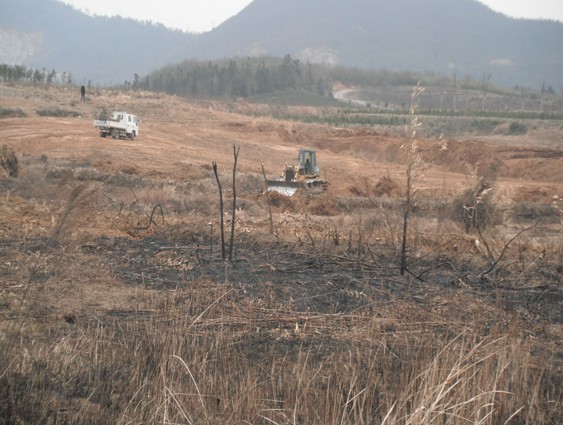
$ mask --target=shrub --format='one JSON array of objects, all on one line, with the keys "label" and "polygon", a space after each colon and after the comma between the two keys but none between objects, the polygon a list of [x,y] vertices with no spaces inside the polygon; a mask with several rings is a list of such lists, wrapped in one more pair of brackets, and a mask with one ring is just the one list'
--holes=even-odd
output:
[{"label": "shrub", "polygon": [[13,149],[7,145],[2,145],[0,148],[0,165],[8,172],[9,176],[14,177],[18,177],[19,171],[19,167],[17,158]]},{"label": "shrub", "polygon": [[475,184],[464,191],[460,196],[453,200],[452,207],[452,220],[464,225],[465,232],[469,233],[472,230],[482,230],[491,225],[499,223],[499,214],[492,200],[492,195],[494,184],[496,180],[496,170],[494,167],[485,174],[479,178]]},{"label": "shrub", "polygon": [[26,114],[19,108],[14,109],[8,108],[0,108],[0,118],[19,118],[26,117]]},{"label": "shrub", "polygon": [[110,118],[111,114],[111,112],[105,108],[102,108],[96,115],[96,119],[101,120],[107,120]]},{"label": "shrub", "polygon": [[478,202],[475,193],[471,190],[466,190],[462,196],[454,200],[452,207],[452,219],[464,225],[465,232],[468,233],[472,230],[479,229],[484,229],[496,222],[492,219],[495,217],[495,205],[487,198]]},{"label": "shrub", "polygon": [[296,206],[294,201],[292,197],[281,194],[275,191],[269,191],[267,197],[268,195],[269,202],[272,206],[280,209],[283,211],[293,212],[296,211]]},{"label": "shrub", "polygon": [[519,221],[528,221],[532,222],[537,221],[543,223],[561,223],[561,214],[559,210],[556,206],[543,203],[522,202],[515,204],[513,211],[514,218]]},{"label": "shrub", "polygon": [[400,196],[402,191],[398,183],[389,177],[384,175],[378,182],[375,186],[375,196],[381,196],[385,195],[390,196]]},{"label": "shrub", "polygon": [[474,119],[471,123],[471,128],[472,130],[482,134],[489,134],[493,132],[497,126],[501,124],[501,121],[497,120],[487,119]]},{"label": "shrub", "polygon": [[509,127],[508,132],[508,134],[512,135],[516,135],[525,134],[528,132],[528,127],[524,123],[516,122],[512,122]]},{"label": "shrub", "polygon": [[315,215],[322,216],[333,216],[339,213],[340,209],[339,204],[335,198],[331,196],[322,194],[324,195],[314,196],[310,197],[307,203],[307,210],[311,213]]}]

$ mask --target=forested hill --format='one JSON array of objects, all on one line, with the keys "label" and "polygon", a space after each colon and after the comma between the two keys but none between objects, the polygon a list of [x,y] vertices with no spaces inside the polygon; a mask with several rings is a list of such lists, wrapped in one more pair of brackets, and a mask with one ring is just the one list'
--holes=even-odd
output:
[{"label": "forested hill", "polygon": [[242,11],[210,32],[199,35],[170,30],[165,27],[118,18],[90,17],[55,0],[0,0],[0,62],[72,72],[76,80],[103,83],[118,83],[133,79],[134,74],[145,75],[166,65],[192,59],[203,60],[258,56],[282,58],[288,54],[304,63],[322,63],[367,69],[386,69],[396,71],[432,71],[462,78],[469,75],[478,80],[484,78],[496,85],[539,88],[543,85],[563,88],[563,23],[551,21],[516,20],[497,13],[475,0],[255,0]]},{"label": "forested hill", "polygon": [[179,64],[167,66],[153,72],[135,82],[140,88],[156,91],[160,91],[187,97],[212,98],[244,98],[258,95],[271,94],[277,91],[295,90],[302,91],[322,97],[329,96],[332,88],[331,82],[335,78],[330,74],[331,69],[325,66],[301,62],[287,55],[283,58],[258,58],[232,59],[209,62],[185,61]]},{"label": "forested hill", "polygon": [[462,77],[468,74],[477,79],[490,74],[492,83],[506,86],[523,85],[538,88],[544,83],[559,87],[563,86],[563,22],[511,19],[474,0],[255,0],[244,10],[198,41],[190,53],[194,56],[207,59],[233,56],[260,55],[282,56],[287,53],[300,60],[320,61],[352,67],[409,71],[434,71],[451,75],[454,71]]}]

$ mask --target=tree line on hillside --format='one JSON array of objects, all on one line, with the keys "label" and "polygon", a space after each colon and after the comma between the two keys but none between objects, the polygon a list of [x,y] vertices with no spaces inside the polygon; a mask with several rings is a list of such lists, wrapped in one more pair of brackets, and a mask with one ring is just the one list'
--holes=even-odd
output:
[{"label": "tree line on hillside", "polygon": [[[0,64],[0,77],[7,82],[21,82],[37,84],[47,84],[47,85],[56,83],[67,84],[72,84],[73,82],[71,72],[58,72],[54,69],[47,71],[45,67],[42,70],[38,69],[28,68],[23,65]],[[91,84],[89,81],[89,87]]]},{"label": "tree line on hillside", "polygon": [[[413,87],[419,82],[428,89],[425,99],[428,109],[449,109],[455,114],[458,109],[483,110],[502,110],[498,103],[502,101],[506,110],[511,103],[513,110],[517,99],[521,110],[530,109],[546,112],[560,111],[563,98],[563,88],[560,96],[549,86],[542,85],[541,91],[516,86],[512,88],[497,87],[491,83],[491,74],[484,74],[482,79],[473,79],[469,74],[459,78],[455,72],[448,76],[432,72],[421,73],[408,71],[374,70],[340,67],[304,62],[287,55],[282,58],[237,58],[203,62],[191,60],[161,68],[144,77],[134,74],[132,81],[127,81],[117,86],[127,90],[146,90],[193,98],[208,99],[258,98],[262,95],[293,91],[323,97],[332,97],[332,88],[336,82],[351,87],[362,87],[369,99],[379,99],[383,102],[401,106],[409,100],[402,99],[403,89]],[[5,82],[21,82],[38,85],[64,84],[69,85],[73,84],[72,72],[28,68],[23,65],[0,64],[0,78]],[[456,99],[463,89],[474,93],[471,105],[462,105],[461,97],[456,108]],[[541,105],[532,108],[526,100],[530,100]],[[501,95],[494,103],[489,94]],[[92,82],[88,80],[87,87],[91,88]]]},{"label": "tree line on hillside", "polygon": [[167,66],[150,74],[142,80],[136,73],[133,80],[124,84],[134,89],[139,88],[147,90],[164,92],[181,96],[201,98],[205,97],[216,98],[245,98],[261,94],[287,90],[302,90],[316,93],[322,96],[329,95],[331,88],[330,80],[326,75],[322,67],[294,59],[289,54],[283,58],[237,59],[209,62],[185,61],[180,64]]},{"label": "tree line on hillside", "polygon": [[126,88],[160,91],[181,96],[214,98],[247,97],[287,90],[300,90],[314,93],[321,96],[330,96],[333,83],[337,81],[349,85],[372,85],[383,84],[392,86],[403,85],[409,86],[416,85],[424,76],[427,81],[431,79],[433,84],[446,84],[447,77],[427,73],[425,76],[414,72],[399,72],[384,70],[376,71],[308,63],[295,59],[286,54],[283,58],[236,58],[225,60],[202,62],[190,60],[174,65],[169,65],[153,72],[143,78],[135,74],[133,80],[123,83]]},{"label": "tree line on hillside", "polygon": [[[333,83],[339,82],[345,85],[370,87],[379,86],[403,86],[414,87],[419,81],[426,87],[446,88],[451,91],[462,90],[477,91],[484,95],[488,93],[501,95],[516,94],[520,96],[533,96],[535,90],[521,87],[507,88],[497,87],[491,83],[492,74],[484,74],[482,78],[477,79],[468,74],[461,77],[454,72],[449,76],[432,72],[423,73],[408,71],[374,70],[340,67],[304,62],[286,55],[282,58],[240,58],[203,62],[191,60],[161,68],[142,78],[136,73],[133,80],[124,82],[124,88],[158,91],[185,97],[204,98],[246,98],[279,91],[294,90],[313,93],[322,96],[331,96]],[[542,93],[555,93],[551,87],[542,88]]]}]

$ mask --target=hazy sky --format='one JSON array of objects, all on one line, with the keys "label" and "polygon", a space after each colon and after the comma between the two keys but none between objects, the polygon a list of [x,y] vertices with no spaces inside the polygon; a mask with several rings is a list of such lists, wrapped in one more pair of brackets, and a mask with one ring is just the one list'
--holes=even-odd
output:
[{"label": "hazy sky", "polygon": [[[110,16],[118,15],[139,20],[146,20],[161,23],[166,26],[192,32],[202,32],[210,30],[217,26],[230,17],[236,14],[253,1],[251,0],[58,0],[95,15]],[[479,0],[493,9],[512,17],[535,19],[549,19],[563,21],[563,0]]]}]

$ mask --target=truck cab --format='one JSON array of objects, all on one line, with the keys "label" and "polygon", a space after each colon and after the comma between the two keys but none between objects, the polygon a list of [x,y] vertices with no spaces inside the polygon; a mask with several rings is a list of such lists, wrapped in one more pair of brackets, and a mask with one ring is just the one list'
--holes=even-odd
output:
[{"label": "truck cab", "polygon": [[114,111],[112,115],[111,121],[120,122],[125,128],[125,132],[127,136],[133,138],[139,135],[139,125],[140,121],[137,116],[130,114],[126,112]]}]

